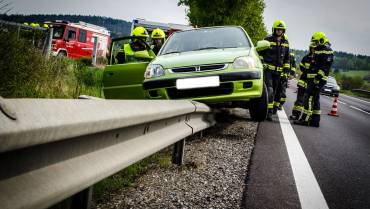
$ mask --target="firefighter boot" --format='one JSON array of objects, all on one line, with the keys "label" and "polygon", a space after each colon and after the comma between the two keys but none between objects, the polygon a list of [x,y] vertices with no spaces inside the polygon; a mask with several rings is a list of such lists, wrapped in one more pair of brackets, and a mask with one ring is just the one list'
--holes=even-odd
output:
[{"label": "firefighter boot", "polygon": [[298,120],[294,120],[294,124],[305,126],[308,126],[309,124],[310,119],[308,115],[307,114],[303,114],[301,118]]},{"label": "firefighter boot", "polygon": [[266,120],[271,121],[272,121],[272,110],[269,109],[266,119]]},{"label": "firefighter boot", "polygon": [[298,120],[300,115],[300,111],[296,110],[294,110],[293,109],[292,114],[289,118],[291,120]]},{"label": "firefighter boot", "polygon": [[319,127],[320,125],[320,115],[314,114],[313,113],[312,118],[309,123],[310,126],[315,127]]}]

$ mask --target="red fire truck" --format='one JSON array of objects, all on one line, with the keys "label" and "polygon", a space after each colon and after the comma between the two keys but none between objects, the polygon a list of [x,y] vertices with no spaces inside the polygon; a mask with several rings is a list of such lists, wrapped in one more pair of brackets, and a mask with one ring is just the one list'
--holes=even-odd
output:
[{"label": "red fire truck", "polygon": [[50,53],[54,56],[65,56],[69,58],[92,58],[93,54],[94,42],[95,39],[97,42],[97,58],[102,57],[106,57],[107,50],[109,46],[110,42],[110,32],[106,28],[83,22],[75,23],[71,23],[67,21],[62,21],[58,20],[47,23],[53,27],[52,53]]}]

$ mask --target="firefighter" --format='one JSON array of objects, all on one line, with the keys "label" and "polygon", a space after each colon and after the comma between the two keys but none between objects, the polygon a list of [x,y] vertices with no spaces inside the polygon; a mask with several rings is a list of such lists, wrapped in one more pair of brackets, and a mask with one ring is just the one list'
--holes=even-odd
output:
[{"label": "firefighter", "polygon": [[314,48],[310,46],[309,49],[309,53],[303,57],[301,62],[299,66],[299,71],[300,69],[301,73],[299,80],[297,84],[297,97],[293,107],[292,114],[290,117],[291,120],[296,120],[300,118],[303,109],[304,97],[305,91],[307,87],[307,71],[309,70],[311,63],[313,59]]},{"label": "firefighter", "polygon": [[283,72],[281,75],[281,86],[280,103],[278,107],[278,110],[282,110],[282,106],[283,106],[286,100],[286,90],[288,86],[288,79],[294,77],[295,77],[296,69],[296,64],[295,57],[294,53],[289,53],[290,66],[289,66],[288,70]]},{"label": "firefighter", "polygon": [[164,31],[158,28],[154,30],[153,30],[151,35],[152,41],[152,43],[151,48],[156,55],[157,55],[159,51],[163,45],[165,40],[166,35],[165,35]]},{"label": "firefighter", "polygon": [[145,44],[149,36],[146,29],[140,26],[135,28],[132,32],[132,36],[137,37],[139,38],[134,38],[129,42],[131,43],[124,44],[122,48],[120,49],[115,58],[116,58],[116,62],[117,64],[121,64],[131,62],[150,61],[155,58],[155,55],[153,51]]},{"label": "firefighter", "polygon": [[315,127],[320,127],[320,90],[326,83],[333,60],[334,56],[333,51],[329,42],[326,36],[323,32],[316,32],[312,37],[311,41],[311,45],[314,49],[313,60],[307,73],[307,89],[305,94],[304,103],[304,110],[302,115],[300,119],[293,122],[299,125],[307,125]]},{"label": "firefighter", "polygon": [[268,36],[264,39],[270,42],[270,47],[259,52],[259,54],[264,66],[264,75],[265,83],[267,87],[268,91],[268,111],[267,120],[272,120],[272,114],[275,113],[280,103],[280,99],[281,83],[280,81],[281,73],[285,70],[290,67],[289,60],[289,43],[285,34],[286,28],[285,22],[281,20],[278,20],[274,22],[272,29],[272,35]]}]

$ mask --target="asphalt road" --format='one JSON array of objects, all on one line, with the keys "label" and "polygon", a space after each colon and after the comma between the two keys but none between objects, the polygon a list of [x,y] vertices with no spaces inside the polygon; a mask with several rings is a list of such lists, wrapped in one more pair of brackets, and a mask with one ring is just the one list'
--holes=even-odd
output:
[{"label": "asphalt road", "polygon": [[260,123],[252,159],[245,198],[245,204],[247,208],[331,208],[355,209],[370,208],[370,101],[341,95],[339,97],[338,111],[339,117],[335,117],[327,115],[331,110],[333,97],[321,96],[321,123],[319,128],[299,126],[288,122],[284,117],[289,117],[296,95],[292,87],[286,91],[288,99],[284,107],[285,111],[279,112],[272,122],[264,122]]}]

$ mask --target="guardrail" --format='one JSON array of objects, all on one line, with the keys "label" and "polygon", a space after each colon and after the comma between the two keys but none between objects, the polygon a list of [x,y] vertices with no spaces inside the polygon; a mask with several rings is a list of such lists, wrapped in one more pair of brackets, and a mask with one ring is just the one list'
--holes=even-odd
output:
[{"label": "guardrail", "polygon": [[[186,137],[211,126],[215,123],[210,108],[204,104],[188,101],[106,100],[19,99],[0,99],[0,201],[0,208],[4,209],[13,208],[47,208],[82,191],[86,191],[91,194],[91,190],[87,189],[97,182],[150,155],[155,153],[168,146],[175,144],[173,162],[181,164],[182,160],[184,140]],[[82,203],[77,208],[88,207]]]},{"label": "guardrail", "polygon": [[365,90],[361,89],[353,89],[350,91],[355,92],[369,96],[370,96],[370,91]]}]

